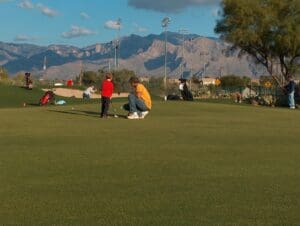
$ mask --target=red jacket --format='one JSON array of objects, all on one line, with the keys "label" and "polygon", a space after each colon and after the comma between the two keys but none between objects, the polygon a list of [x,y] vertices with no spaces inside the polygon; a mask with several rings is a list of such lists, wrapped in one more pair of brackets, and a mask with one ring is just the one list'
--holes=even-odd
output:
[{"label": "red jacket", "polygon": [[114,86],[112,82],[108,80],[104,80],[106,81],[103,81],[102,86],[101,96],[104,97],[109,97],[109,99],[112,95],[114,90]]}]

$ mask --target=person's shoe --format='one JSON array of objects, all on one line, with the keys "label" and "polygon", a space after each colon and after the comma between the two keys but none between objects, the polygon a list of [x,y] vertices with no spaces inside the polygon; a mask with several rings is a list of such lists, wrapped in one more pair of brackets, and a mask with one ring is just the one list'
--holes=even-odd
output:
[{"label": "person's shoe", "polygon": [[144,119],[149,113],[149,111],[144,111],[140,113],[140,119]]},{"label": "person's shoe", "polygon": [[133,112],[135,113],[131,113],[126,117],[129,119],[139,119],[139,114],[138,116],[137,112]]},{"label": "person's shoe", "polygon": [[294,105],[293,107],[290,107],[290,109],[295,109]]}]

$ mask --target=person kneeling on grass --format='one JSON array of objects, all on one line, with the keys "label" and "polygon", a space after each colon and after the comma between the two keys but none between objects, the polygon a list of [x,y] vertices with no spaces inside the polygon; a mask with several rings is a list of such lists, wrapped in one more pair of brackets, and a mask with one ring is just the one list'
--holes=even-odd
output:
[{"label": "person kneeling on grass", "polygon": [[152,105],[151,97],[148,91],[143,84],[140,83],[138,78],[136,77],[131,77],[129,81],[129,82],[134,90],[134,93],[129,94],[128,98],[129,102],[128,104],[124,105],[124,109],[128,111],[129,111],[129,113],[127,117],[129,119],[144,119],[151,109]]}]

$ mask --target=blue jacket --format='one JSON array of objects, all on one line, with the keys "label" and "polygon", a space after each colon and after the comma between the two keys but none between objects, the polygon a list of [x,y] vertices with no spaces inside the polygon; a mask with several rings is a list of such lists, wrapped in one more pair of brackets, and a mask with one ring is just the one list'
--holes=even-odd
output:
[{"label": "blue jacket", "polygon": [[289,94],[295,91],[295,87],[296,85],[294,81],[293,80],[289,82],[285,87],[287,93]]}]

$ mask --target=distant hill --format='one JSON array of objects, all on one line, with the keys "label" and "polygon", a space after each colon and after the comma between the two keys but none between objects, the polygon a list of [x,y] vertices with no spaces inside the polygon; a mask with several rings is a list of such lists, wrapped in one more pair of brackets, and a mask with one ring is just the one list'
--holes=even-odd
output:
[{"label": "distant hill", "polygon": [[[65,79],[73,78],[79,74],[83,64],[84,70],[96,70],[103,67],[108,68],[109,64],[113,69],[114,63],[114,43],[109,43],[97,44],[83,48],[65,45],[51,45],[47,47],[27,44],[22,44],[6,43],[0,42],[0,65],[7,69],[10,74],[15,74],[19,72],[30,71],[37,75],[52,79],[58,78]],[[168,32],[168,76],[178,77],[182,74],[188,76],[193,74],[200,75],[218,76],[222,75],[233,74],[244,76],[255,76],[266,73],[262,67],[257,66],[250,56],[239,57],[237,51],[230,50],[230,45],[216,38],[208,38],[193,34],[185,35],[184,49],[182,45],[183,36],[178,33]],[[164,41],[165,37],[163,33],[159,35],[152,34],[145,37],[134,35],[121,38],[120,47],[120,68],[126,68],[135,71],[137,74],[145,76],[159,76],[164,74]],[[47,60],[47,70],[45,74],[42,70],[45,56]]]}]

